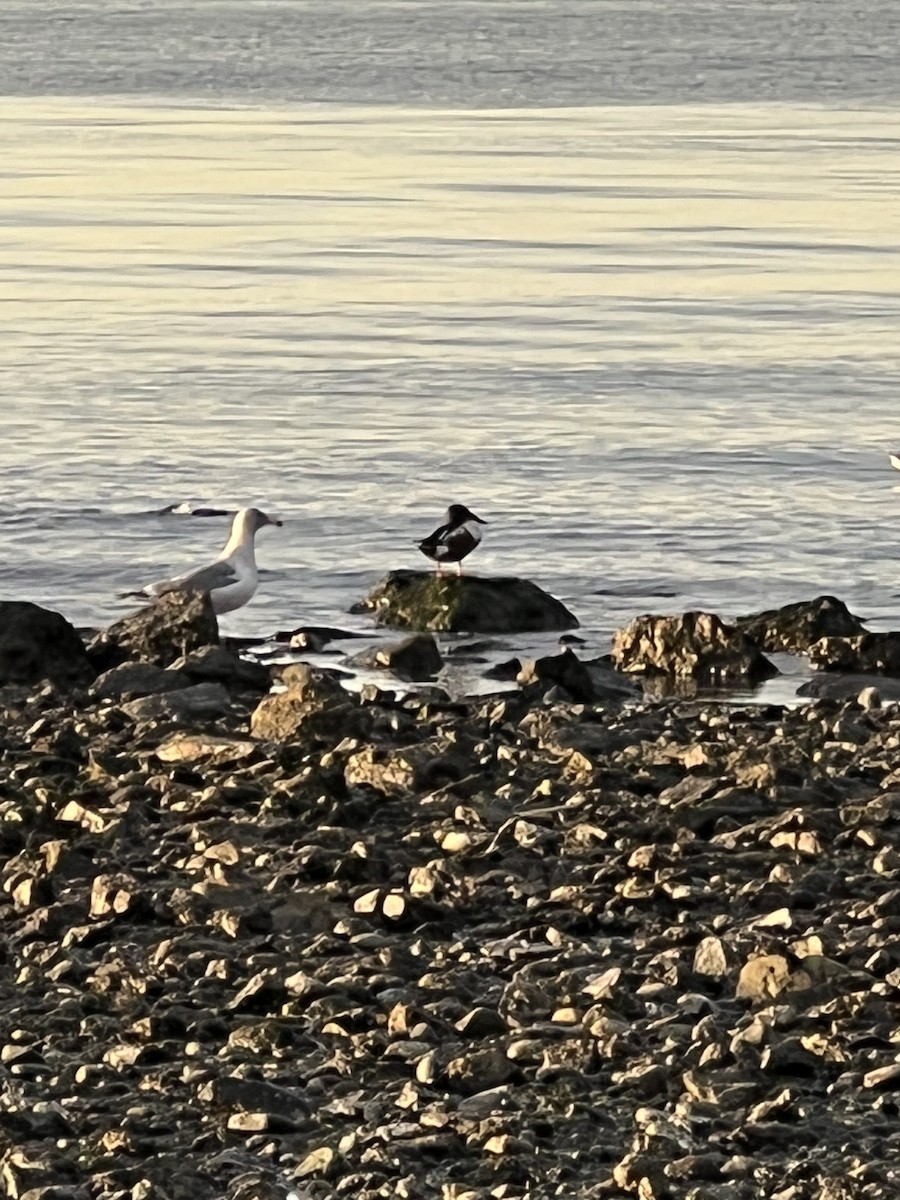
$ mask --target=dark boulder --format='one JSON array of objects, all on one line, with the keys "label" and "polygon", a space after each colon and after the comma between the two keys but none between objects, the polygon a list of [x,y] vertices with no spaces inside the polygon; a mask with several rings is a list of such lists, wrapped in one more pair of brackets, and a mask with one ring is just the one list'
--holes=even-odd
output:
[{"label": "dark boulder", "polygon": [[520,659],[515,656],[509,659],[499,662],[488,668],[483,672],[484,678],[495,680],[506,681],[516,680],[524,665]]},{"label": "dark boulder", "polygon": [[805,652],[816,642],[825,637],[850,637],[865,633],[865,627],[860,619],[849,611],[843,602],[828,595],[786,605],[779,608],[739,617],[735,621],[735,627],[754,640],[765,652]]},{"label": "dark boulder", "polygon": [[381,580],[365,600],[353,607],[354,613],[372,613],[378,624],[421,630],[497,633],[564,630],[577,627],[578,621],[562,603],[529,580],[510,577],[440,576],[433,572],[394,570]]},{"label": "dark boulder", "polygon": [[200,647],[171,664],[194,684],[209,682],[220,684],[233,694],[264,694],[270,689],[270,668],[244,658],[223,646],[214,644]]},{"label": "dark boulder", "polygon": [[273,635],[272,640],[279,643],[288,643],[294,648],[311,650],[317,652],[329,643],[335,640],[345,640],[361,638],[367,635],[357,632],[331,626],[305,625],[292,630],[278,631]]},{"label": "dark boulder", "polygon": [[900,678],[872,673],[851,672],[847,673],[825,672],[803,683],[797,690],[797,696],[839,700],[855,699],[868,690],[875,688],[881,700],[891,702],[900,701]]},{"label": "dark boulder", "polygon": [[526,688],[536,684],[561,687],[577,703],[593,703],[601,701],[630,699],[640,694],[632,682],[604,664],[580,660],[571,649],[567,648],[560,653],[524,663],[516,678],[521,687]]},{"label": "dark boulder", "polygon": [[433,635],[417,632],[399,642],[373,647],[347,660],[347,666],[387,669],[399,678],[410,681],[417,681],[435,677],[443,667],[443,660]]},{"label": "dark boulder", "polygon": [[850,637],[825,637],[812,645],[808,651],[810,662],[820,670],[830,671],[868,672],[900,676],[900,632],[886,632],[869,632]]},{"label": "dark boulder", "polygon": [[681,615],[667,616],[646,615],[637,617],[613,636],[613,659],[619,671],[669,677],[676,680],[689,680],[712,686],[739,682],[756,683],[777,674],[777,668],[764,657],[757,644],[739,629],[725,624],[715,613],[689,612]]},{"label": "dark boulder", "polygon": [[107,670],[126,661],[137,660],[167,667],[176,660],[206,647],[219,645],[218,626],[210,598],[206,593],[173,592],[165,594],[137,612],[124,618],[96,636],[87,648],[92,661],[99,670]]},{"label": "dark boulder", "polygon": [[74,627],[60,614],[26,601],[0,601],[0,686],[8,684],[34,684],[47,679],[61,690],[78,686],[90,681],[97,673],[88,657],[83,641]]}]

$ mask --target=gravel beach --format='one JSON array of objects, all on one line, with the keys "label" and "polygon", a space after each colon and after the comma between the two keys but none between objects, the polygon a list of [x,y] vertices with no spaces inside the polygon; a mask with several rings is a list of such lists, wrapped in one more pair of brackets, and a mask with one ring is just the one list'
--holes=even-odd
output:
[{"label": "gravel beach", "polygon": [[[900,888],[900,711],[871,695],[784,708],[628,696],[580,704],[533,670],[513,692],[452,702],[437,689],[345,691],[333,673],[298,664],[274,672],[217,645],[187,647],[179,657],[159,641],[156,659],[94,667],[63,682],[8,683],[0,689],[0,755],[3,946],[0,979],[0,1182],[13,1200],[267,1200],[436,1196],[444,1200],[570,1198],[846,1200],[900,1195]],[[191,605],[185,625],[203,630],[209,614]]]}]

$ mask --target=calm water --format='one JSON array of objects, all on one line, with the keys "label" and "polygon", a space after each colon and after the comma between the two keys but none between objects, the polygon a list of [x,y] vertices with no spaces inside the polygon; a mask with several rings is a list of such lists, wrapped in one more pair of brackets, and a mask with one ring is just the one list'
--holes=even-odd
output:
[{"label": "calm water", "polygon": [[410,540],[430,531],[451,499],[465,502],[492,523],[472,569],[530,575],[570,603],[602,650],[609,632],[635,612],[702,606],[733,613],[831,591],[880,626],[900,625],[900,581],[892,564],[900,503],[885,451],[900,446],[900,137],[897,5],[872,3],[854,15],[844,3],[455,3],[41,3],[0,3],[0,281],[3,418],[0,531],[4,595],[53,605],[78,624],[102,624],[124,611],[115,591],[200,562],[218,552],[227,522],[146,515],[175,500],[262,505],[286,519],[259,539],[264,583],[254,603],[224,621],[229,633],[259,633],[317,620],[338,621],[386,567],[423,564]]}]

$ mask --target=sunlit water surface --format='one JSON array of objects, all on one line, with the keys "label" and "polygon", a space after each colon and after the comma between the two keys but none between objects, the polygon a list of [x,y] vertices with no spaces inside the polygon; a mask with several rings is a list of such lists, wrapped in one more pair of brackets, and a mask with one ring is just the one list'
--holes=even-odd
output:
[{"label": "sunlit water surface", "polygon": [[636,613],[702,607],[730,615],[831,591],[881,628],[900,624],[900,592],[894,560],[900,500],[885,451],[900,441],[900,204],[900,120],[894,107],[832,108],[797,103],[478,108],[259,101],[251,106],[165,96],[52,98],[22,94],[0,107],[0,300],[4,316],[0,355],[4,395],[0,528],[4,595],[54,606],[79,625],[100,625],[128,610],[115,593],[215,556],[228,522],[147,515],[175,500],[265,507],[286,522],[258,539],[263,584],[253,604],[223,620],[227,633],[258,634],[311,621],[363,625],[345,612],[388,567],[427,565],[413,545],[456,499],[491,522],[472,571],[528,575],[564,599],[583,622],[592,648],[606,650],[611,631]]}]

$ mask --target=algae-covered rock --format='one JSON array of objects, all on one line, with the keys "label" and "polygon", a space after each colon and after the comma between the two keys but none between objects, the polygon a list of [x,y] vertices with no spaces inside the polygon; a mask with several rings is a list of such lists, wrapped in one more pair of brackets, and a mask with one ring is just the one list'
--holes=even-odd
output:
[{"label": "algae-covered rock", "polygon": [[441,576],[433,572],[394,570],[383,578],[364,601],[354,606],[353,612],[371,612],[378,624],[421,630],[496,633],[563,630],[578,627],[578,621],[565,605],[529,580],[512,577]]}]

